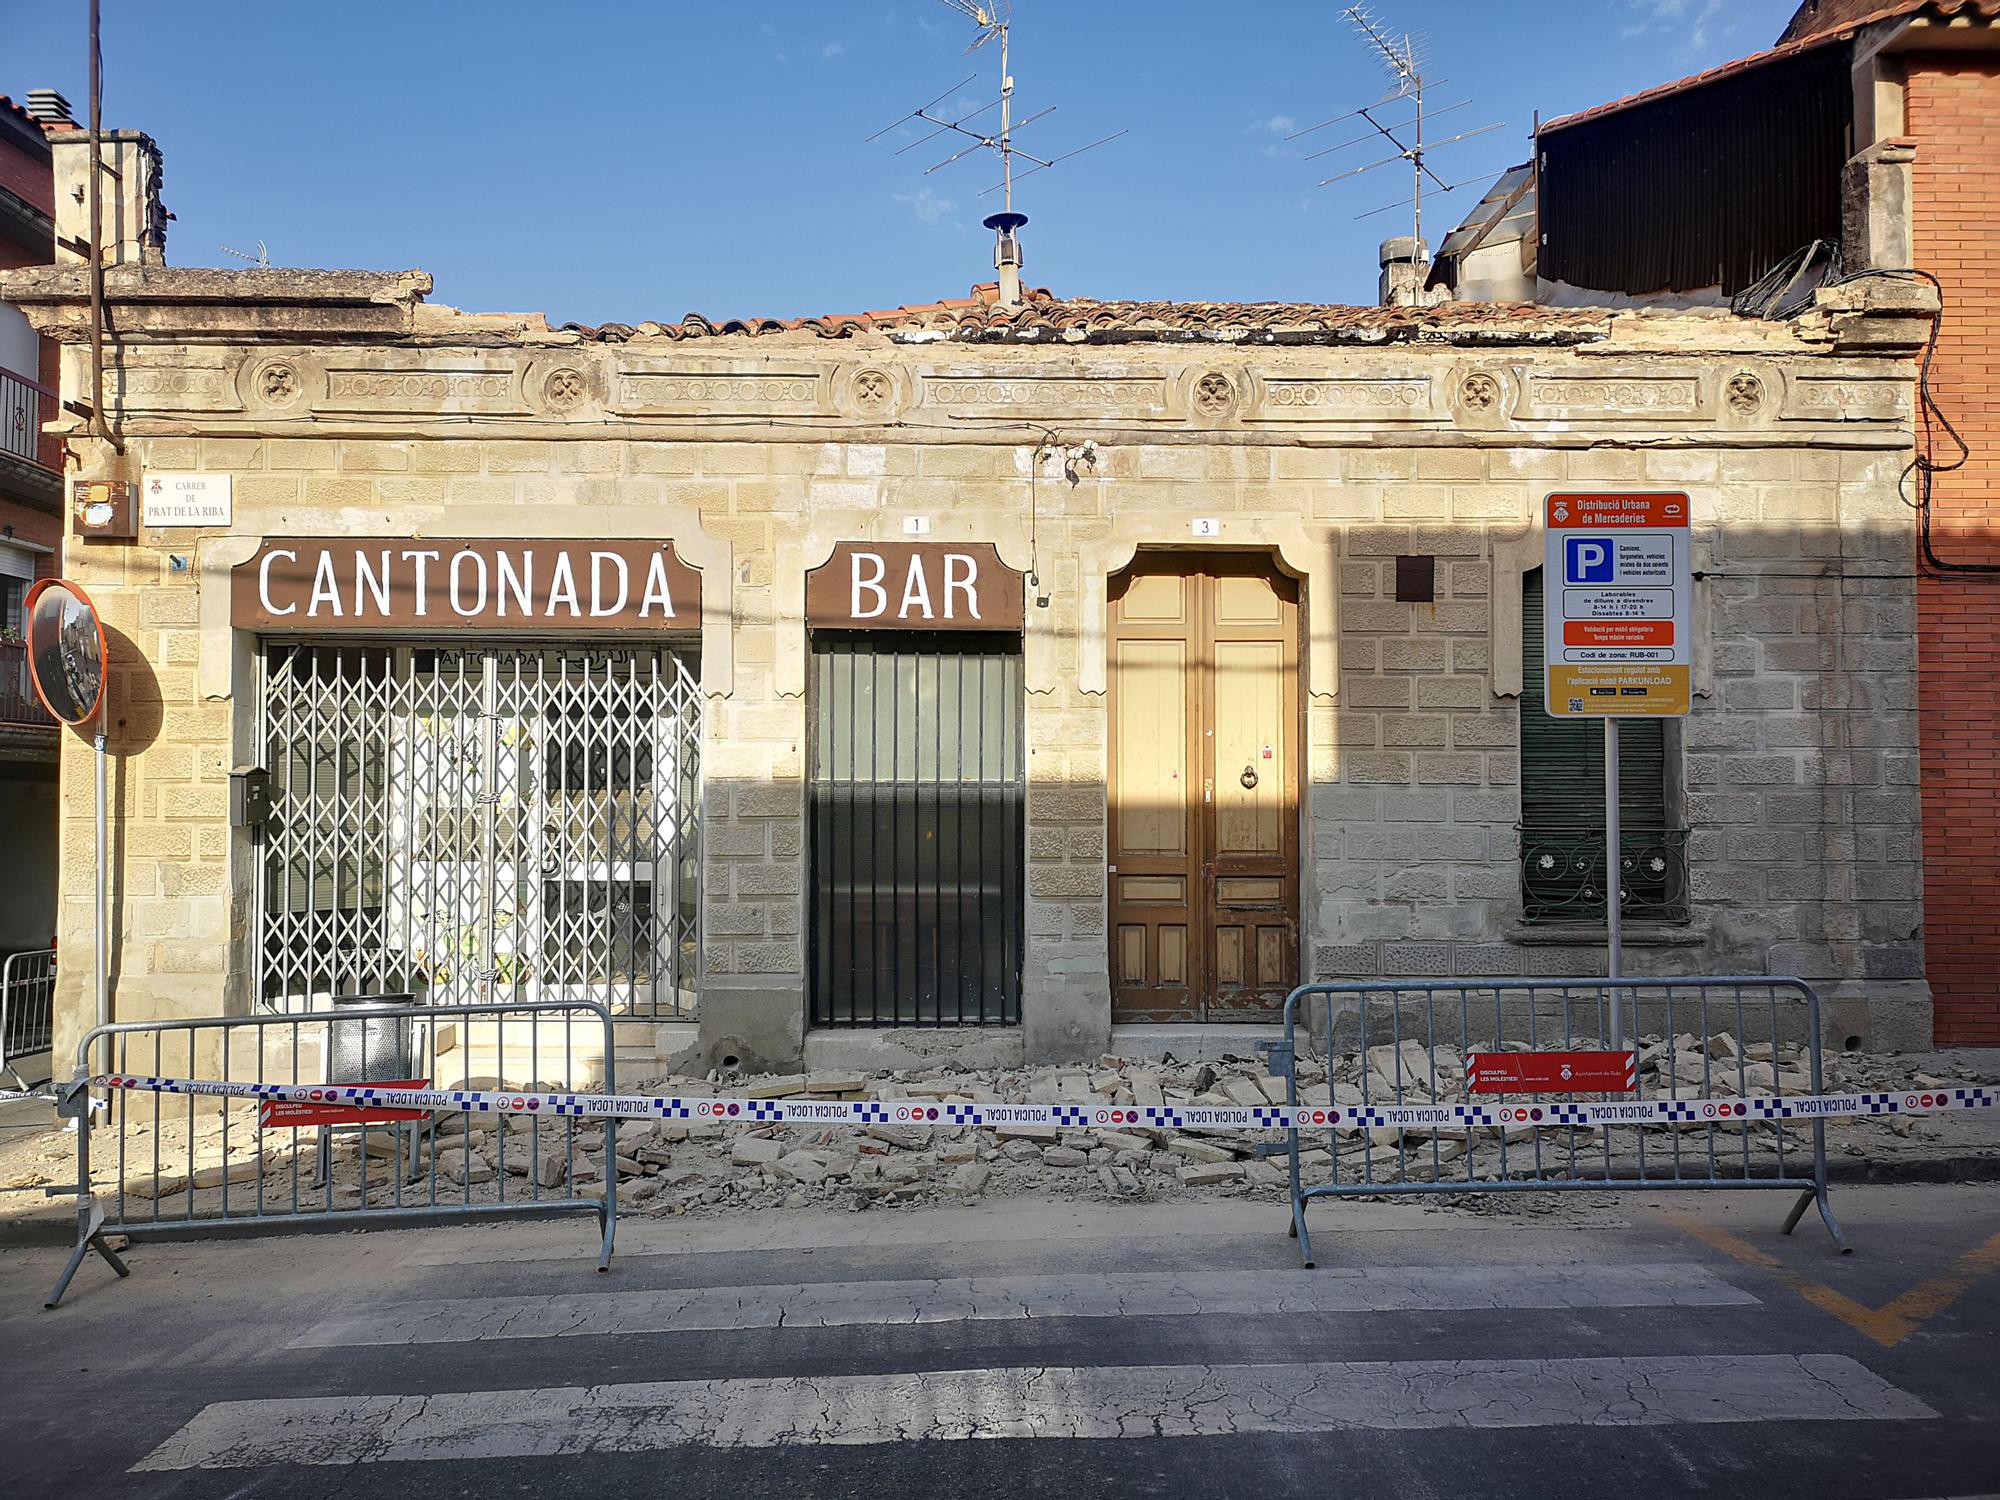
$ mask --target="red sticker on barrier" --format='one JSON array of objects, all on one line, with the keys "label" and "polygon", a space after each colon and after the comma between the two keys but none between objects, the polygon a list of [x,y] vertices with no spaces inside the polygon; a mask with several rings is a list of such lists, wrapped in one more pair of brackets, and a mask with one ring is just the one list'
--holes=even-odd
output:
[{"label": "red sticker on barrier", "polygon": [[[265,1100],[260,1104],[259,1125],[264,1129],[387,1124],[423,1120],[432,1113],[428,1109],[346,1104],[334,1101],[337,1090],[346,1085],[329,1085],[324,1090],[328,1100]],[[375,1082],[365,1086],[380,1089],[417,1089],[429,1087],[430,1079]]]},{"label": "red sticker on barrier", "polygon": [[1628,1051],[1544,1051],[1540,1052],[1471,1052],[1467,1054],[1468,1090],[1474,1094],[1515,1094],[1636,1092],[1636,1055]]}]

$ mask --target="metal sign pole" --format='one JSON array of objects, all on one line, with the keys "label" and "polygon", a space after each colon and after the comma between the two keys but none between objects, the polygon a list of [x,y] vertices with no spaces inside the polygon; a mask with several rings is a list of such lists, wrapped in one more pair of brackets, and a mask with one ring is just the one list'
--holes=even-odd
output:
[{"label": "metal sign pole", "polygon": [[1619,725],[1615,715],[1604,717],[1604,731],[1606,823],[1606,902],[1608,950],[1610,1049],[1618,1052],[1625,1046],[1621,987],[1617,982],[1622,976],[1622,850],[1620,820]]},{"label": "metal sign pole", "polygon": [[95,892],[94,981],[96,1026],[103,1027],[111,1022],[109,991],[109,892],[107,814],[108,764],[107,733],[109,710],[108,676],[100,695],[94,738],[95,776]]}]

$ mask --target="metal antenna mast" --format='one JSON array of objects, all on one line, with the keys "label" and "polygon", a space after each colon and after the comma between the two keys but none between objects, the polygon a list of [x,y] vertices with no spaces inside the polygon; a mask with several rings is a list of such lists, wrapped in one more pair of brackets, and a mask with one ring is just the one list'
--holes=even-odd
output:
[{"label": "metal antenna mast", "polygon": [[[1386,66],[1391,78],[1390,91],[1374,103],[1292,133],[1286,140],[1296,140],[1343,121],[1360,119],[1370,128],[1345,141],[1306,157],[1312,161],[1365,142],[1384,140],[1395,149],[1392,154],[1333,175],[1317,184],[1324,187],[1399,161],[1409,163],[1413,174],[1413,198],[1355,215],[1357,220],[1407,206],[1413,209],[1413,258],[1423,255],[1422,212],[1427,179],[1438,197],[1468,185],[1468,181],[1448,183],[1426,163],[1430,152],[1505,127],[1501,121],[1434,141],[1425,141],[1426,112],[1422,38],[1405,32],[1398,41],[1360,3],[1347,6],[1341,13]],[[1377,115],[1406,99],[1413,107],[1412,117],[1387,124]],[[1431,119],[1467,106],[1469,98],[1430,112]]]},{"label": "metal antenna mast", "polygon": [[[943,135],[963,137],[968,143],[924,171],[929,175],[983,149],[993,152],[1000,160],[1001,180],[979,195],[1002,194],[1002,209],[982,222],[996,233],[995,265],[1000,275],[1000,301],[1009,307],[1020,302],[1020,270],[1023,260],[1016,232],[1027,220],[1013,209],[1013,189],[1016,176],[1027,177],[1128,134],[1125,128],[1071,151],[1047,158],[1022,149],[1013,140],[1016,133],[1054,113],[1053,105],[1016,123],[1013,117],[1014,78],[1011,71],[1010,0],[996,0],[990,5],[967,0],[940,0],[945,5],[974,22],[980,29],[964,52],[970,53],[999,40],[1001,84],[998,98],[962,114],[943,107],[944,101],[978,78],[970,75],[936,98],[866,138],[870,143],[918,119],[936,128],[896,149],[899,156]],[[998,108],[998,129],[989,132],[970,123]],[[1033,164],[1017,174],[1013,165],[1017,156]]]}]

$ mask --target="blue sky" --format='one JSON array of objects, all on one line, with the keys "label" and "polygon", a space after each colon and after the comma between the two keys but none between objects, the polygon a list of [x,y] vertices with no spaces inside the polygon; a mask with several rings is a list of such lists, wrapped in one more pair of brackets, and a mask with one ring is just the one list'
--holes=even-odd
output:
[{"label": "blue sky", "polygon": [[[863,139],[974,71],[968,105],[997,93],[997,47],[961,57],[973,27],[936,0],[658,0],[654,3],[409,0],[105,0],[106,125],[145,129],[163,145],[174,264],[236,264],[219,247],[267,244],[273,264],[429,270],[438,302],[481,311],[546,311],[556,323],[851,311],[956,296],[990,276],[993,164],[970,159],[926,177],[922,168],[949,153]],[[1336,0],[1018,0],[1012,17],[1019,115],[1057,105],[1020,143],[1058,152],[1124,127],[1130,135],[1020,185],[1028,279],[1064,295],[1212,300],[1373,301],[1376,242],[1406,228],[1406,211],[1357,220],[1355,215],[1409,196],[1401,167],[1316,189],[1328,170],[1383,154],[1363,147],[1314,163],[1303,152],[1347,138],[1344,126],[1292,145],[1282,135],[1379,97],[1386,76],[1341,20]],[[1503,120],[1507,127],[1438,155],[1445,176],[1486,179],[1525,155],[1530,124],[1770,46],[1794,6],[1790,0],[1375,0],[1383,21],[1427,36],[1435,104],[1475,101],[1438,122],[1437,135]],[[86,92],[84,0],[0,0],[0,93],[57,86],[83,117]],[[1472,207],[1476,187],[1445,200],[1448,224]]]}]

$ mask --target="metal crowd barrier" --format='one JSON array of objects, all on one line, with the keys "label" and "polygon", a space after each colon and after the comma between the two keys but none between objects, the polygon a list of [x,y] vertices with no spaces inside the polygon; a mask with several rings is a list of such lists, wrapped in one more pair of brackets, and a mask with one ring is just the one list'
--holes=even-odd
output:
[{"label": "metal crowd barrier", "polygon": [[11,954],[0,965],[0,1085],[9,1082],[24,1093],[47,1077],[29,1081],[20,1069],[29,1058],[51,1052],[53,1031],[53,1007],[56,977],[56,950],[48,949]]},{"label": "metal crowd barrier", "polygon": [[244,1098],[92,1088],[92,1060],[107,1073],[248,1083],[405,1083],[439,1089],[486,1088],[584,1092],[615,1089],[613,1021],[602,1004],[562,1001],[427,1006],[393,1003],[405,997],[345,997],[324,1010],[292,1014],[128,1023],[95,1028],[79,1042],[77,1077],[58,1088],[58,1113],[77,1121],[77,1244],[45,1305],[55,1307],[89,1251],[127,1274],[105,1236],[166,1237],[587,1212],[601,1221],[600,1271],[608,1267],[615,1233],[617,1120],[419,1110],[418,1117],[355,1124],[352,1111],[324,1111]]},{"label": "metal crowd barrier", "polygon": [[[1288,1147],[1292,1224],[1306,1266],[1314,1264],[1305,1213],[1310,1199],[1574,1190],[1776,1189],[1800,1194],[1782,1227],[1789,1234],[1812,1203],[1842,1252],[1849,1248],[1829,1205],[1824,1120],[1689,1119],[1660,1124],[1593,1126],[1538,1123],[1547,1101],[1631,1102],[1806,1095],[1822,1092],[1820,1005],[1813,988],[1796,978],[1730,977],[1551,980],[1385,981],[1303,985],[1286,999],[1284,1050],[1271,1059],[1293,1105],[1326,1106],[1330,1124],[1290,1130]],[[1469,1094],[1465,1078],[1468,1051],[1632,1051],[1637,1089],[1614,1094]],[[1370,1125],[1349,1119],[1355,1106],[1490,1105],[1491,1124]]]}]

